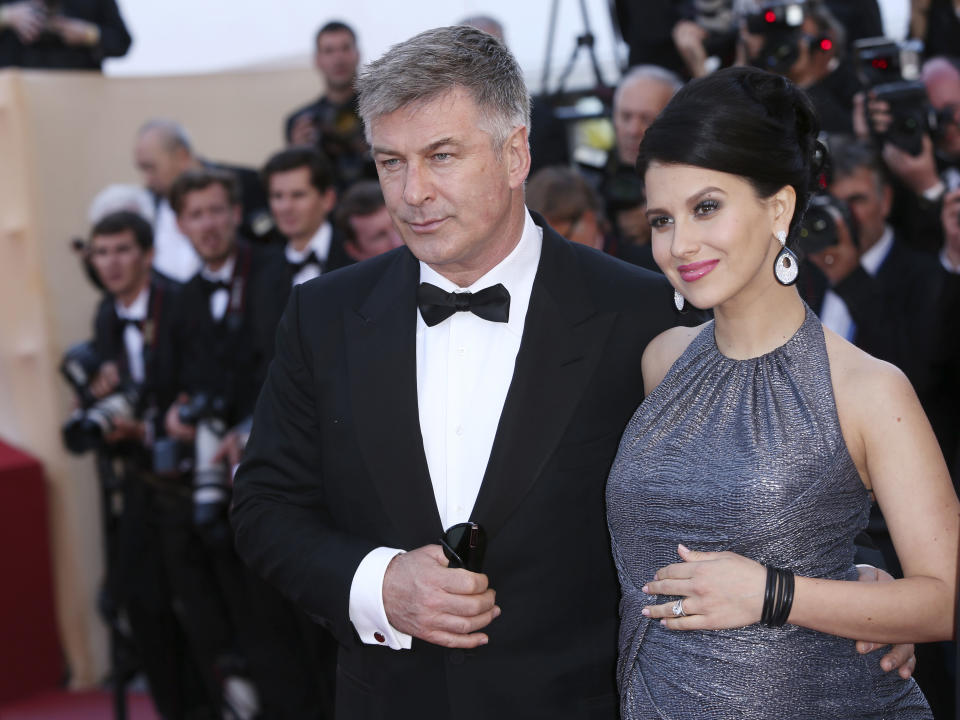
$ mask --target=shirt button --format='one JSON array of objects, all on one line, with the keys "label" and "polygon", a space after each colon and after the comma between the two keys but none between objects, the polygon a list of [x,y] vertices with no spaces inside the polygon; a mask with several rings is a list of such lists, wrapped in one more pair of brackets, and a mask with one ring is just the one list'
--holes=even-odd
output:
[{"label": "shirt button", "polygon": [[460,356],[465,355],[466,351],[467,350],[463,347],[459,347],[457,351]]},{"label": "shirt button", "polygon": [[462,436],[463,434],[463,429],[461,425],[458,425],[455,430],[456,435],[458,436]]},{"label": "shirt button", "polygon": [[374,639],[379,643],[384,643],[385,641],[385,637],[382,633],[378,632],[374,632]]}]

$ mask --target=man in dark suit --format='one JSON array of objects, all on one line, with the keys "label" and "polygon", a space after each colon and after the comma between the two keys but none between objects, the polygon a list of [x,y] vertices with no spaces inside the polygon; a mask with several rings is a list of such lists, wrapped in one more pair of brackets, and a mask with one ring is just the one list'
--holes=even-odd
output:
[{"label": "man in dark suit", "polygon": [[328,219],[337,201],[337,195],[333,180],[333,170],[327,158],[315,148],[297,146],[281,151],[270,157],[261,172],[262,182],[267,191],[270,210],[277,228],[286,241],[284,249],[288,281],[288,287],[314,278],[325,272],[337,269],[354,262],[345,250],[343,237]]},{"label": "man in dark suit", "polygon": [[[648,340],[675,322],[670,288],[662,278],[561,238],[525,209],[523,188],[529,169],[527,91],[515,60],[497,40],[469,27],[430,30],[398,45],[365,69],[359,80],[360,101],[387,206],[407,246],[294,288],[277,336],[277,351],[257,407],[246,459],[236,476],[233,515],[240,556],[334,634],[338,641],[337,718],[615,718],[618,710],[614,673],[619,591],[605,523],[604,484],[623,429],[643,395],[640,359]],[[450,566],[438,542],[445,528],[467,521],[478,523],[488,538],[482,574]]]}]

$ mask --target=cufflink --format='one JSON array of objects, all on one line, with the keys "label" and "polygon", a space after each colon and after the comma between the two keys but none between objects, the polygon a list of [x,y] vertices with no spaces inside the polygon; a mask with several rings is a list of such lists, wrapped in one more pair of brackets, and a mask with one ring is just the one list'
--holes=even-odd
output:
[{"label": "cufflink", "polygon": [[385,641],[385,637],[382,633],[378,632],[374,632],[374,639],[379,643],[384,643]]}]

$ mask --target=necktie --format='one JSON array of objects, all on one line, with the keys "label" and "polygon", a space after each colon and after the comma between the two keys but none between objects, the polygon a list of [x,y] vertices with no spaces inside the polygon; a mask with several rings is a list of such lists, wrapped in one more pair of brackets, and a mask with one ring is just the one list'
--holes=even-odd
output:
[{"label": "necktie", "polygon": [[507,322],[509,317],[510,294],[501,283],[474,293],[467,292],[459,293],[447,292],[436,286],[428,283],[420,283],[417,292],[417,299],[420,312],[426,324],[431,327],[441,322],[459,311],[471,312],[483,319],[493,322]]},{"label": "necktie", "polygon": [[316,265],[323,272],[323,264],[312,250],[303,259],[298,262],[287,260],[289,267],[294,277],[308,265]]}]

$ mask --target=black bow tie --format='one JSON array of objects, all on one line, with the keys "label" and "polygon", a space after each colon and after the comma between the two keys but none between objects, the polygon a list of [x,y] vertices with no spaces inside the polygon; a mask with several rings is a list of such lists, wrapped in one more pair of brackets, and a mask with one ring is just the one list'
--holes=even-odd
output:
[{"label": "black bow tie", "polygon": [[303,259],[298,262],[287,260],[288,265],[294,276],[295,275],[302,271],[307,265],[315,265],[320,268],[321,272],[323,271],[323,264],[317,256],[314,251],[310,251]]},{"label": "black bow tie", "polygon": [[469,311],[481,318],[493,322],[507,322],[509,317],[510,294],[501,283],[475,293],[465,292],[459,293],[447,292],[436,286],[428,283],[420,283],[417,292],[417,299],[420,312],[426,324],[431,327],[441,322],[459,311]]},{"label": "black bow tie", "polygon": [[144,319],[137,319],[126,317],[118,317],[119,325],[122,333],[128,326],[135,327],[138,331],[143,332],[144,323]]},{"label": "black bow tie", "polygon": [[216,291],[220,289],[230,290],[230,283],[224,280],[210,280],[202,276],[200,278],[201,287],[208,297],[212,295]]}]

